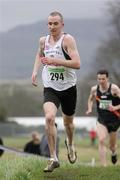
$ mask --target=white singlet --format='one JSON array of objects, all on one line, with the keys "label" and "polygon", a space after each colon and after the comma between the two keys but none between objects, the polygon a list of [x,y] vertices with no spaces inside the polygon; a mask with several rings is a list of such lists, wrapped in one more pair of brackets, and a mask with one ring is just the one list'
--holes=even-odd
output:
[{"label": "white singlet", "polygon": [[[77,78],[76,77],[75,69],[70,68],[62,66],[46,65],[44,65],[42,73],[42,78],[44,86],[45,87],[50,87],[58,91],[62,91],[67,89],[75,85],[76,83]],[[50,45],[49,42],[50,35],[48,35],[46,36],[45,45],[44,51],[45,57],[52,57],[60,59],[65,59],[67,60],[64,55],[62,48],[62,42],[65,35],[64,33],[59,40],[54,44],[56,45]]]}]

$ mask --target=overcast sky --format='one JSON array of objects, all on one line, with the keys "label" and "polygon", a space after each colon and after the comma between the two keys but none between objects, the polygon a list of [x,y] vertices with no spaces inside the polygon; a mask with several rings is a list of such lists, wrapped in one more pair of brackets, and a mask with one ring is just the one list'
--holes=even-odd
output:
[{"label": "overcast sky", "polygon": [[38,21],[41,20],[47,20],[47,16],[48,16],[50,12],[55,10],[59,11],[63,14],[64,18],[96,18],[101,17],[104,15],[105,5],[106,7],[106,2],[111,0],[0,0],[0,31],[6,31],[18,25],[25,24],[33,23]]}]

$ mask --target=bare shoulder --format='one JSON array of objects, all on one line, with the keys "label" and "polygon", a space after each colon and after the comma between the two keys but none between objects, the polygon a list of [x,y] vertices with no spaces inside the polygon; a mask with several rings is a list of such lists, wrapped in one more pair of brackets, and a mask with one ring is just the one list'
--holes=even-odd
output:
[{"label": "bare shoulder", "polygon": [[91,87],[91,93],[92,95],[96,95],[97,87],[97,85],[95,85]]},{"label": "bare shoulder", "polygon": [[74,43],[75,40],[73,36],[69,34],[65,34],[64,38],[64,42],[69,42],[73,41]]},{"label": "bare shoulder", "polygon": [[91,87],[91,91],[95,92],[97,89],[97,85],[95,85]]},{"label": "bare shoulder", "polygon": [[63,46],[64,46],[66,50],[67,48],[68,47],[76,47],[76,43],[74,37],[73,36],[69,34],[65,34],[63,42]]},{"label": "bare shoulder", "polygon": [[45,43],[46,36],[42,36],[44,37],[40,37],[39,41],[40,45],[44,45]]},{"label": "bare shoulder", "polygon": [[113,89],[111,90],[115,90],[120,88],[115,84],[112,84],[111,88]]},{"label": "bare shoulder", "polygon": [[[70,51],[70,49],[75,50],[77,49],[76,42],[73,36],[69,34],[65,34],[65,36],[64,35],[63,46],[65,50],[67,51],[67,52]],[[69,50],[68,49],[69,49]]]},{"label": "bare shoulder", "polygon": [[120,89],[116,84],[112,84],[111,88],[112,94],[116,94],[116,95],[120,94]]},{"label": "bare shoulder", "polygon": [[40,37],[39,42],[38,52],[36,52],[40,55],[38,56],[44,56],[44,52],[45,42],[46,37],[44,36],[42,37]]}]

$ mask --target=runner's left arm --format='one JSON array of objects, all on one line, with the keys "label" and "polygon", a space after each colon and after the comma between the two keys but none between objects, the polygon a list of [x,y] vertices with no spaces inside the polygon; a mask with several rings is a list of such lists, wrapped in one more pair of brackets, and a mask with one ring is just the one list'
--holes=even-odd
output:
[{"label": "runner's left arm", "polygon": [[111,111],[115,111],[120,110],[120,89],[117,85],[113,85],[113,94],[119,98],[119,104],[115,106],[111,105],[109,105],[109,110]]}]

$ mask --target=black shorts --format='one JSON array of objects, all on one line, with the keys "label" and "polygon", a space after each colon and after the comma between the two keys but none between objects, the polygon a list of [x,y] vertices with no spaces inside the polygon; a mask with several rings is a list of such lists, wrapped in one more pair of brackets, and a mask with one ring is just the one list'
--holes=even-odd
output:
[{"label": "black shorts", "polygon": [[120,126],[120,119],[116,118],[117,119],[112,119],[112,121],[108,122],[110,121],[106,121],[100,118],[98,118],[98,122],[102,124],[107,128],[108,132],[108,133],[115,132],[117,131]]},{"label": "black shorts", "polygon": [[74,86],[66,90],[61,91],[57,91],[51,88],[44,88],[44,103],[47,102],[53,102],[56,106],[58,109],[61,104],[62,111],[64,114],[70,116],[74,114],[75,112],[76,105],[77,91],[76,86]]}]

